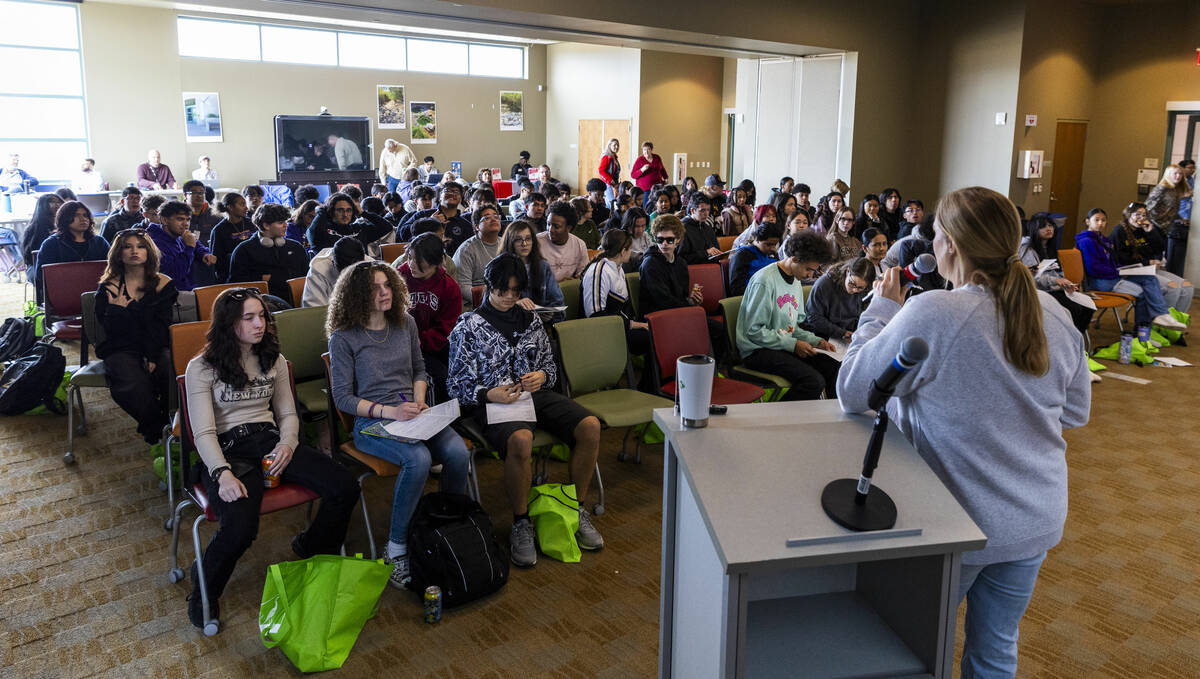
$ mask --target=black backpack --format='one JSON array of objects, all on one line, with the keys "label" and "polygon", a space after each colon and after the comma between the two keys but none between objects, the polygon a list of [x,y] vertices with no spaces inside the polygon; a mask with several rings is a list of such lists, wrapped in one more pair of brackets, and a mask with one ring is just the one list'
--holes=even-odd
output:
[{"label": "black backpack", "polygon": [[9,361],[26,353],[36,340],[34,323],[27,318],[11,317],[6,319],[0,327],[0,362]]},{"label": "black backpack", "polygon": [[17,415],[44,404],[50,411],[60,414],[66,413],[63,405],[54,398],[56,392],[63,379],[66,363],[62,352],[58,347],[44,343],[37,343],[23,355],[8,363],[0,377],[0,415]]},{"label": "black backpack", "polygon": [[412,579],[410,588],[422,594],[427,586],[434,585],[441,587],[444,607],[452,607],[469,602],[499,590],[508,581],[508,556],[502,551],[494,535],[490,518],[479,504],[466,495],[434,491],[420,500],[409,526],[408,549]]}]

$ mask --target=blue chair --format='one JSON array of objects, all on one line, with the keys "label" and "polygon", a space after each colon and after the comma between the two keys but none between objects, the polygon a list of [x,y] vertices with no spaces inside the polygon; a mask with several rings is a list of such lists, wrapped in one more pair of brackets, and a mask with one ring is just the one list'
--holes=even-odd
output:
[{"label": "blue chair", "polygon": [[318,191],[319,199],[322,203],[326,201],[332,192],[328,184],[317,184],[316,187]]},{"label": "blue chair", "polygon": [[294,200],[292,190],[285,185],[281,184],[260,185],[264,192],[264,202],[269,203],[280,204],[289,207],[294,207]]}]

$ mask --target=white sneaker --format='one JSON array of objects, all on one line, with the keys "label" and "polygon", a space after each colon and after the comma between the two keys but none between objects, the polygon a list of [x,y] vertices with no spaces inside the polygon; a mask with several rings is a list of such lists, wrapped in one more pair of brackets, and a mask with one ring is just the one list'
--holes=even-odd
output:
[{"label": "white sneaker", "polygon": [[1099,374],[1092,372],[1088,374],[1090,374],[1090,382],[1095,383],[1100,382],[1102,378]]},{"label": "white sneaker", "polygon": [[1151,322],[1155,325],[1169,329],[1178,330],[1183,330],[1187,329],[1187,326],[1181,323],[1168,314],[1163,314],[1154,318]]}]

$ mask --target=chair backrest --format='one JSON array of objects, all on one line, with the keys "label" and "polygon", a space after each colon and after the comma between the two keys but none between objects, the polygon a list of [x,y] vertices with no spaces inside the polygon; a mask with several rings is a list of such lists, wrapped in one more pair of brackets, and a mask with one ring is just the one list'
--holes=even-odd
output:
[{"label": "chair backrest", "polygon": [[291,292],[293,304],[294,307],[299,307],[301,304],[304,289],[307,281],[307,277],[296,277],[298,278],[289,279],[288,284]]},{"label": "chair backrest", "polygon": [[472,304],[472,308],[475,309],[479,308],[483,300],[485,289],[485,285],[472,286],[471,292]]},{"label": "chair backrest", "polygon": [[574,320],[582,317],[581,284],[581,279],[571,278],[559,282],[559,286],[564,296],[564,303],[567,308],[564,313],[565,315],[565,320]]},{"label": "chair backrest", "polygon": [[91,260],[87,261],[58,263],[43,265],[42,270],[43,282],[48,316],[79,316],[82,311],[81,295],[85,292],[96,290],[107,263],[103,260]]},{"label": "chair backrest", "polygon": [[600,249],[593,249],[589,248],[587,251],[588,255],[588,260],[589,262],[595,259],[596,255],[600,253]]},{"label": "chair backrest", "polygon": [[405,253],[407,248],[408,242],[399,242],[380,245],[381,253],[381,257],[382,261],[389,263],[393,262]]},{"label": "chair backrest", "polygon": [[681,356],[695,354],[710,354],[706,314],[700,307],[690,306],[664,310],[648,314],[645,319],[649,326],[655,357],[661,379],[668,379],[675,376],[677,359]]},{"label": "chair backrest", "polygon": [[320,356],[328,350],[324,328],[328,307],[327,306],[296,308],[278,312],[273,315],[280,344],[281,353],[292,363],[295,379],[302,381],[319,378],[325,373]]},{"label": "chair backrest", "polygon": [[625,274],[628,292],[633,309],[636,317],[640,316],[640,275],[637,271]]},{"label": "chair backrest", "polygon": [[110,203],[110,196],[106,193],[82,193],[77,195],[77,199],[81,202],[92,212],[94,217],[106,215],[109,211]]},{"label": "chair backrest", "polygon": [[343,428],[349,435],[352,431],[354,417],[352,414],[346,413],[337,408],[332,396],[331,363],[331,357],[329,352],[325,352],[321,356],[324,366],[327,382],[330,386],[328,393],[329,395],[329,408],[336,413],[338,420]]},{"label": "chair backrest", "polygon": [[95,314],[95,291],[89,291],[81,294],[81,313],[84,331],[84,341],[92,345],[98,345],[104,343],[106,336],[103,327],[98,321]]},{"label": "chair backrest", "polygon": [[206,343],[206,335],[210,325],[210,321],[195,321],[197,322],[178,323],[171,325],[169,329],[173,367],[176,375],[181,376],[185,373],[188,362],[200,353]]},{"label": "chair backrest", "polygon": [[690,287],[697,284],[703,286],[702,292],[703,298],[701,305],[708,314],[714,314],[718,312],[720,299],[725,295],[724,283],[720,264],[714,263],[688,265]]},{"label": "chair backrest", "polygon": [[742,301],[742,296],[738,296],[722,298],[719,303],[721,310],[729,342],[729,346],[733,348],[733,352],[735,356],[737,355],[736,344],[736,333],[740,310],[740,305]]},{"label": "chair backrest", "polygon": [[268,284],[263,281],[253,281],[249,282],[229,283],[199,287],[194,289],[199,317],[201,321],[211,320],[214,303],[221,292],[228,289],[237,288],[254,287],[264,294],[268,294]]},{"label": "chair backrest", "polygon": [[1074,249],[1064,249],[1058,250],[1058,256],[1060,264],[1064,277],[1078,286],[1082,285],[1085,274],[1081,250]]},{"label": "chair backrest", "polygon": [[737,237],[735,236],[720,236],[718,239],[718,246],[721,251],[724,252],[731,250]]},{"label": "chair backrest", "polygon": [[558,337],[564,371],[572,394],[578,396],[616,386],[628,363],[624,323],[620,316],[598,316],[594,317],[564,321],[555,324],[554,329]]}]

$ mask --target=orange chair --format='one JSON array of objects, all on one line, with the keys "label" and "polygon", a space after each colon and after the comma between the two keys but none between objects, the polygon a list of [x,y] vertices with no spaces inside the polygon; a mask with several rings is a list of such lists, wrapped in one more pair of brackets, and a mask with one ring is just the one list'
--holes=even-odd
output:
[{"label": "orange chair", "polygon": [[736,236],[720,236],[718,239],[718,247],[722,252],[726,252],[730,250],[734,247],[734,241],[736,240]]},{"label": "orange chair", "polygon": [[[60,340],[82,339],[83,335],[81,294],[95,291],[107,264],[104,260],[49,264],[42,266],[42,280],[45,294],[46,334]],[[84,343],[81,347],[81,367],[88,364],[88,347]]]},{"label": "orange chair", "polygon": [[[681,307],[652,313],[645,316],[650,330],[652,353],[655,359],[651,367],[654,371],[655,384],[663,395],[674,397],[677,387],[675,376],[677,359],[682,356],[694,354],[712,355],[707,330],[707,324],[704,311],[697,307]],[[763,388],[747,382],[721,377],[714,375],[711,402],[715,404],[751,403],[760,400],[766,392]]]},{"label": "orange chair", "polygon": [[200,321],[211,321],[213,306],[220,293],[228,289],[254,287],[263,294],[268,294],[268,284],[264,281],[253,281],[249,282],[227,283],[195,288],[196,302]]},{"label": "orange chair", "polygon": [[292,295],[293,307],[300,308],[307,277],[296,277],[298,278],[289,279],[288,284]]},{"label": "orange chair", "polygon": [[598,254],[602,251],[598,249],[589,249],[587,250],[589,262],[595,258],[597,254]]},{"label": "orange chair", "polygon": [[[1092,298],[1101,315],[1095,319],[1097,324],[1105,311],[1112,310],[1120,331],[1124,332],[1123,321],[1118,309],[1124,307],[1126,315],[1137,298],[1131,295],[1121,293],[1100,291],[1087,292]],[[1085,272],[1081,251],[1077,249],[1063,249],[1058,251],[1059,261],[1065,278],[1084,290]],[[1090,336],[1085,338],[1090,346]]]},{"label": "orange chair", "polygon": [[706,313],[720,319],[719,301],[725,296],[725,289],[721,265],[716,263],[706,263],[689,265],[689,285],[693,286],[698,284],[702,286],[703,299],[700,305]]},{"label": "orange chair", "polygon": [[382,244],[380,247],[382,261],[390,264],[405,253],[408,245],[407,241],[394,243]]},{"label": "orange chair", "polygon": [[[172,532],[169,578],[170,583],[181,582],[185,573],[178,565],[179,521],[183,511],[190,505],[195,505],[200,511],[192,526],[193,543],[197,566],[204,622],[203,631],[206,636],[213,636],[219,632],[220,621],[210,616],[210,606],[201,556],[203,552],[199,531],[201,520],[215,522],[219,520],[210,503],[203,482],[193,484],[186,489],[186,498],[175,507],[171,520]],[[319,494],[301,485],[282,483],[277,487],[265,490],[262,499],[260,514],[267,514],[308,503],[311,514],[311,502],[319,498]],[[185,441],[195,447],[187,415],[186,375],[180,375],[177,379],[180,400],[181,428]],[[188,457],[187,446],[182,446],[184,451],[179,462],[185,469]],[[289,361],[288,366],[290,380],[291,366]]]},{"label": "orange chair", "polygon": [[[170,325],[169,332],[173,373],[178,381],[185,374],[188,362],[200,353],[206,343],[206,335],[211,321],[197,321]],[[169,453],[174,442],[181,441],[181,427],[180,412],[177,410],[171,422],[164,430],[164,474],[168,496],[168,509],[169,513],[175,506],[175,490],[177,481],[179,489],[186,486],[186,464],[181,468],[177,479],[173,469],[172,457]],[[170,515],[164,522],[164,530],[172,530],[173,519]]]}]

